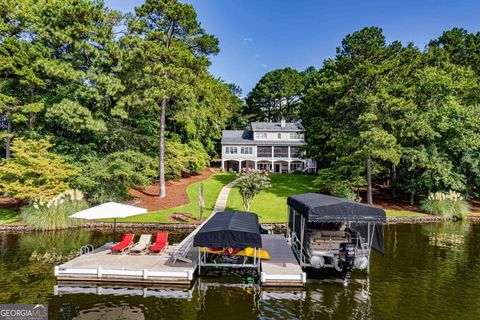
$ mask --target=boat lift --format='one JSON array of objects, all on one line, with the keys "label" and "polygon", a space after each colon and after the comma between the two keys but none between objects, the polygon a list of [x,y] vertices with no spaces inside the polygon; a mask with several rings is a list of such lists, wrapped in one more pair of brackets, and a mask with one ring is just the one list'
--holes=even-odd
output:
[{"label": "boat lift", "polygon": [[[383,254],[383,227],[386,221],[386,216],[384,210],[353,201],[316,193],[308,193],[289,197],[287,201],[289,213],[287,229],[287,236],[293,251],[299,262],[301,267],[325,268],[335,268],[338,272],[353,268],[369,270],[371,249]],[[335,230],[322,230],[323,226],[331,226],[341,226]]]},{"label": "boat lift", "polygon": [[[262,247],[262,239],[257,215],[249,212],[233,211],[217,212],[194,236],[193,246],[198,248],[198,261],[199,275],[202,267],[250,268],[256,269],[260,274],[261,262],[261,257],[260,250]],[[235,261],[218,263],[209,258],[209,254],[207,248],[218,248],[233,252],[240,249],[253,248],[253,261],[249,261],[249,257],[238,257],[242,262]]]}]

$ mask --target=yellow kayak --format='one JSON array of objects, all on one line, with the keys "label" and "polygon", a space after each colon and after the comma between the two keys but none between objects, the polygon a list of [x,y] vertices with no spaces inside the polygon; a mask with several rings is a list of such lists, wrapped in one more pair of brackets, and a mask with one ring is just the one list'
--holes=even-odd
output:
[{"label": "yellow kayak", "polygon": [[[201,249],[200,247],[201,252],[206,252],[216,254],[228,254],[240,256],[254,257],[254,248],[250,247],[241,250],[235,253],[231,253],[229,252],[229,248],[222,249],[218,248],[206,248],[202,247]],[[257,258],[259,254],[261,259],[265,259],[266,260],[270,259],[270,255],[269,255],[268,251],[261,249],[257,249]]]}]

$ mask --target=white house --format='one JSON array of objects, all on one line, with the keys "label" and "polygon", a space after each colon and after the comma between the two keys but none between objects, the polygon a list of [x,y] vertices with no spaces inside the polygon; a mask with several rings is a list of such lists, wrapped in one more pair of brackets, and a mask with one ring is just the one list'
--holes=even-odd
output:
[{"label": "white house", "polygon": [[304,132],[303,126],[299,123],[288,123],[283,120],[280,122],[273,123],[269,122],[252,122],[249,129],[243,130],[224,130],[222,134],[222,170],[227,171],[233,171],[237,172],[248,168],[253,169],[269,171],[276,173],[287,173],[295,171],[307,171],[312,172],[316,170],[316,165],[313,160],[305,158],[305,152],[301,151],[301,147],[305,145]]}]

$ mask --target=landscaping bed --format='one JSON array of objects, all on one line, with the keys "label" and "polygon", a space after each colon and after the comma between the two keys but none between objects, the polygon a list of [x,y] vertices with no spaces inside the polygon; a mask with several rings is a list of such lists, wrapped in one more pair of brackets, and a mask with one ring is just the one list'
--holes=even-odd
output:
[{"label": "landscaping bed", "polygon": [[150,211],[157,211],[165,209],[178,207],[189,203],[190,201],[187,191],[188,186],[196,182],[202,181],[207,179],[215,173],[215,171],[207,167],[202,173],[175,181],[166,181],[166,197],[162,198],[158,197],[159,191],[159,182],[144,188],[131,188],[128,193],[134,198],[126,203],[144,208]]}]

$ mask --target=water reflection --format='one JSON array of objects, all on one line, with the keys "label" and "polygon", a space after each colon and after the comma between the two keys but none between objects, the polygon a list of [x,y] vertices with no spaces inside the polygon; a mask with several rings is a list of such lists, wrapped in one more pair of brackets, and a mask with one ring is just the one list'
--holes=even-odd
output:
[{"label": "water reflection", "polygon": [[[374,255],[370,275],[354,271],[347,287],[336,272],[312,272],[305,289],[284,289],[260,288],[255,285],[242,285],[242,278],[210,278],[198,280],[192,288],[164,287],[139,287],[99,284],[57,284],[53,276],[53,260],[63,259],[86,243],[91,243],[97,246],[111,239],[111,234],[98,231],[76,230],[48,233],[0,234],[0,303],[49,303],[50,319],[248,319],[252,318],[273,319],[480,319],[480,257],[478,250],[480,243],[480,224],[446,223],[441,224],[407,225],[388,225],[385,232],[385,256]],[[182,235],[171,235],[181,240]]]}]

